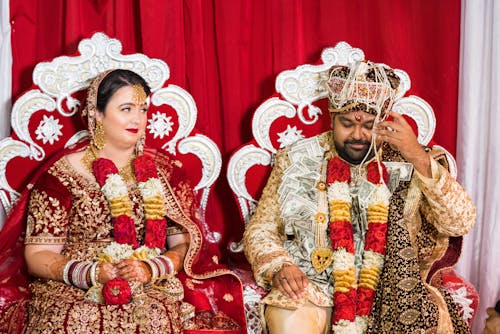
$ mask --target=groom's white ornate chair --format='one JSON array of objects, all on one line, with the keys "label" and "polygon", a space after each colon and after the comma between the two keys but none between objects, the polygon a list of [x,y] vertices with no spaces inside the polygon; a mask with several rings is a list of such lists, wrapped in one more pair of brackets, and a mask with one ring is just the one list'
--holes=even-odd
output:
[{"label": "groom's white ornate chair", "polygon": [[[150,86],[152,91],[150,112],[151,116],[148,122],[146,140],[149,146],[160,147],[179,157],[182,162],[193,165],[194,188],[200,201],[203,212],[206,206],[211,187],[219,176],[222,162],[219,149],[211,139],[196,131],[197,110],[195,102],[190,94],[181,87],[167,83],[169,76],[169,67],[163,60],[151,59],[142,54],[121,55],[122,47],[120,41],[110,38],[102,33],[96,33],[89,39],[82,40],[78,47],[79,55],[58,57],[49,62],[39,63],[35,68],[33,74],[34,87],[19,97],[13,106],[11,118],[12,135],[0,141],[0,202],[7,213],[39,163],[56,151],[84,139],[88,135],[81,121],[79,112],[83,105],[84,93],[90,82],[97,74],[109,69],[120,68],[129,69],[143,76]],[[217,241],[221,235],[209,231],[208,226],[204,224],[205,232],[210,234],[208,240]]]},{"label": "groom's white ornate chair", "polygon": [[[277,150],[288,146],[300,139],[309,137],[330,129],[330,117],[320,116],[327,107],[327,93],[324,83],[328,78],[328,70],[334,65],[347,65],[365,58],[363,51],[344,42],[340,42],[335,47],[324,49],[321,55],[321,65],[302,65],[292,70],[283,71],[277,76],[275,86],[276,94],[264,102],[255,110],[252,121],[253,141],[239,148],[231,157],[227,169],[227,178],[238,204],[241,217],[246,227],[251,217],[273,164],[273,158]],[[395,71],[401,80],[393,110],[408,117],[414,121],[413,125],[418,134],[418,141],[423,145],[429,145],[434,134],[436,122],[433,110],[427,102],[416,96],[404,96],[411,86],[410,78],[406,72],[396,69]],[[244,286],[244,296],[249,333],[261,333],[262,329],[258,321],[259,313],[257,306],[264,291],[257,286],[248,273],[242,274]],[[445,151],[450,171],[454,177],[457,171],[454,157]],[[230,244],[232,252],[241,252],[243,247],[242,242]],[[467,301],[463,304],[466,316],[471,309]]]}]

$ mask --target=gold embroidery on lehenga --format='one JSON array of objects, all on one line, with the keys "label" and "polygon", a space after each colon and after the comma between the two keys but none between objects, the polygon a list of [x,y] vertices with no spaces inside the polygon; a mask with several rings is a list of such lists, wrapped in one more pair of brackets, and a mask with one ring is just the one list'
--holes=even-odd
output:
[{"label": "gold embroidery on lehenga", "polygon": [[68,331],[71,332],[76,332],[95,333],[99,327],[100,319],[98,309],[95,304],[86,303],[82,303],[74,308],[69,312]]},{"label": "gold embroidery on lehenga", "polygon": [[227,294],[224,294],[223,298],[226,302],[230,302],[234,301],[234,297],[229,293],[225,293]]},{"label": "gold embroidery on lehenga", "polygon": [[[196,224],[191,220],[183,209],[182,209],[186,202],[182,205],[176,197],[174,191],[170,185],[171,184],[165,182],[163,177],[162,182],[165,188],[165,203],[167,211],[167,215],[169,218],[185,227],[188,231],[190,235],[190,246],[185,257],[184,264],[184,269],[189,276],[202,279],[216,276],[224,274],[235,276],[230,270],[224,269],[218,269],[202,274],[197,274],[192,271],[192,266],[197,255],[201,249],[202,241],[201,232]],[[164,176],[163,171],[159,168],[159,174]]]},{"label": "gold embroidery on lehenga", "polygon": [[25,243],[41,243],[58,244],[64,242],[64,235],[66,230],[65,226],[67,222],[68,215],[58,199],[50,196],[45,191],[37,190],[33,190],[30,197],[29,204],[30,212],[27,218],[27,233]]},{"label": "gold embroidery on lehenga", "polygon": [[178,199],[180,204],[183,211],[189,213],[193,204],[194,201],[193,194],[191,186],[187,182],[181,181],[174,189],[175,194]]}]

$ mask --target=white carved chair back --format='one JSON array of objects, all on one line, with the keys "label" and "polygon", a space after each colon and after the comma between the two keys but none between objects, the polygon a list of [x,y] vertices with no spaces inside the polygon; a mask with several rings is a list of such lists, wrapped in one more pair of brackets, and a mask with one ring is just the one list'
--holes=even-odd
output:
[{"label": "white carved chair back", "polygon": [[88,136],[78,113],[82,109],[86,89],[96,75],[106,70],[119,68],[132,70],[145,78],[152,90],[151,104],[146,134],[146,143],[151,146],[164,149],[183,160],[184,155],[187,161],[198,160],[194,165],[199,171],[199,180],[194,186],[204,214],[211,186],[219,176],[222,163],[221,155],[217,146],[212,140],[195,129],[197,117],[197,107],[191,95],[181,87],[167,83],[169,76],[169,67],[163,60],[149,58],[143,54],[121,55],[122,47],[120,41],[110,38],[102,33],[95,33],[91,38],[82,40],[78,47],[79,55],[58,57],[49,62],[43,62],[36,65],[33,74],[34,87],[19,97],[13,106],[11,118],[12,135],[0,141],[0,202],[7,213],[30,177],[29,176],[44,159],[63,147],[67,147]]},{"label": "white carved chair back", "polygon": [[[321,116],[327,105],[327,90],[325,83],[328,78],[328,71],[334,65],[346,65],[365,59],[363,51],[352,47],[347,42],[339,42],[335,47],[324,49],[321,55],[322,64],[316,65],[301,65],[294,69],[281,72],[277,77],[275,85],[276,91],[279,95],[264,101],[256,110],[253,116],[252,125],[253,141],[239,148],[232,156],[229,161],[227,171],[227,178],[230,186],[238,202],[240,213],[246,227],[257,204],[256,197],[266,181],[262,171],[255,175],[256,166],[272,166],[273,155],[280,149],[290,145],[299,139],[315,135],[330,128],[329,117]],[[417,96],[404,96],[411,86],[410,78],[407,73],[398,69],[394,70],[401,79],[397,97],[393,106],[393,110],[401,114],[411,117],[415,122],[418,129],[418,141],[423,145],[427,145],[431,140],[435,132],[436,120],[432,107],[425,101]],[[456,162],[448,152],[447,156],[452,174],[456,176]],[[230,244],[231,251],[238,252],[242,251],[242,242]],[[252,186],[252,192],[247,188]]]}]

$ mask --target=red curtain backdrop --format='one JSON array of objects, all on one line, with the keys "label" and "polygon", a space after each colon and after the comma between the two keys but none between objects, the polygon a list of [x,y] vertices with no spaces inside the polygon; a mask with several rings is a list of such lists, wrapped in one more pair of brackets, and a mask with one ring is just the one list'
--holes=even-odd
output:
[{"label": "red curtain backdrop", "polygon": [[100,31],[121,41],[124,54],[140,52],[167,62],[171,70],[170,82],[181,86],[193,95],[199,110],[197,128],[218,144],[223,156],[223,169],[208,205],[208,224],[224,235],[223,248],[230,239],[235,240],[241,237],[242,228],[236,204],[225,179],[225,168],[231,153],[240,145],[251,140],[251,116],[256,107],[274,93],[274,81],[278,73],[305,63],[317,63],[323,49],[344,41],[363,50],[367,59],[405,70],[412,80],[411,94],[418,95],[431,104],[435,111],[438,125],[434,140],[454,154],[455,150],[460,26],[460,0],[391,0],[302,0],[227,0],[140,0],[80,0],[76,1],[54,0],[10,0],[12,32],[13,68],[13,100],[30,87],[33,68],[37,63],[65,54],[75,54],[80,40]]}]

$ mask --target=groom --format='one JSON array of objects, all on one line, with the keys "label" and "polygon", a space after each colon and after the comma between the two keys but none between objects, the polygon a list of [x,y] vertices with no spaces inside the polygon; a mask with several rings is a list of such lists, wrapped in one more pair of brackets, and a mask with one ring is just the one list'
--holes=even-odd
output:
[{"label": "groom", "polygon": [[299,142],[278,152],[275,165],[251,221],[244,234],[245,253],[252,266],[257,283],[269,291],[262,301],[267,330],[271,333],[409,333],[417,332],[468,333],[469,329],[449,295],[440,285],[441,270],[453,266],[462,236],[471,229],[475,221],[475,208],[466,192],[448,172],[445,154],[441,151],[420,146],[411,127],[401,115],[390,111],[399,83],[399,77],[387,66],[366,62],[357,62],[349,67],[343,66],[331,68],[328,84],[332,130]]}]

